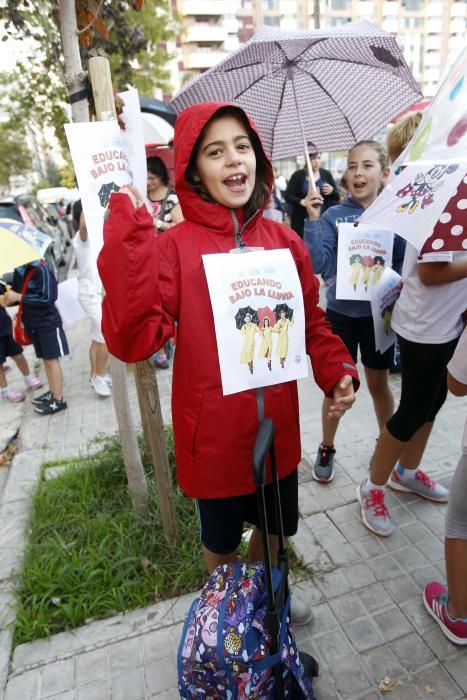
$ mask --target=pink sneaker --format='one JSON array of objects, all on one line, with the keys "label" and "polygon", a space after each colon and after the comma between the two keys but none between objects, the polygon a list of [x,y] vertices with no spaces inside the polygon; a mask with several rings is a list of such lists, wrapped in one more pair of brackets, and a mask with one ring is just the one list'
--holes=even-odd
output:
[{"label": "pink sneaker", "polygon": [[13,388],[9,388],[7,394],[1,396],[5,399],[8,400],[13,403],[18,403],[24,401],[26,397],[22,392],[20,392]]},{"label": "pink sneaker", "polygon": [[439,625],[444,634],[451,642],[461,645],[467,645],[467,619],[458,619],[450,617],[447,607],[447,601],[448,599],[447,590],[442,584],[435,582],[431,582],[426,585],[423,598],[426,609]]},{"label": "pink sneaker", "polygon": [[27,388],[33,391],[34,391],[43,387],[42,383],[37,377],[33,375],[30,379],[25,380]]}]

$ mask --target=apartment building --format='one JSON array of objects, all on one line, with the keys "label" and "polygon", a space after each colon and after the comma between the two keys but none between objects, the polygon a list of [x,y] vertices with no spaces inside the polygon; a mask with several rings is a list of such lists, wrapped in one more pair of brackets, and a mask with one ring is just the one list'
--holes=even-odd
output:
[{"label": "apartment building", "polygon": [[190,77],[206,70],[216,64],[250,38],[262,24],[284,29],[301,29],[336,26],[363,19],[367,19],[396,35],[408,63],[425,96],[430,97],[434,95],[444,69],[452,63],[467,41],[467,0],[172,0],[182,20],[182,30],[178,42],[177,72],[172,74],[174,92]]}]

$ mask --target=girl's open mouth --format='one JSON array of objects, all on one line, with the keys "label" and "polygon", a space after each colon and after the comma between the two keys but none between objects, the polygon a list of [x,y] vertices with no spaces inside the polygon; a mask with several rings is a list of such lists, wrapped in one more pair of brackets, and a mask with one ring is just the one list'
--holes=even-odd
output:
[{"label": "girl's open mouth", "polygon": [[237,192],[242,192],[244,191],[247,179],[247,176],[243,174],[237,174],[230,177],[223,181],[226,186],[232,191]]}]

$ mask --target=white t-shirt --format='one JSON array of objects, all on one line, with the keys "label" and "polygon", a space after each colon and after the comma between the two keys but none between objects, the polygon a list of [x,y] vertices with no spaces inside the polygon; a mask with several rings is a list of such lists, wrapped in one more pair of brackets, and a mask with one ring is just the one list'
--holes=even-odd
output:
[{"label": "white t-shirt", "polygon": [[[463,331],[453,356],[448,364],[447,368],[452,377],[461,383],[467,385],[467,328]],[[466,421],[463,436],[462,447],[464,454],[467,454],[467,419]]]},{"label": "white t-shirt", "polygon": [[79,291],[88,294],[102,294],[102,285],[97,268],[97,263],[92,254],[92,250],[89,239],[82,241],[78,231],[73,238],[72,242],[76,257],[78,267],[79,285]]},{"label": "white t-shirt", "polygon": [[413,342],[431,344],[441,344],[459,337],[463,329],[461,314],[467,307],[467,278],[446,284],[429,286],[422,283],[417,272],[417,265],[430,262],[450,262],[460,259],[467,259],[467,252],[449,252],[424,254],[422,260],[418,261],[418,252],[411,244],[407,243],[402,272],[403,288],[400,296],[395,305],[391,322],[392,328],[402,337]]}]

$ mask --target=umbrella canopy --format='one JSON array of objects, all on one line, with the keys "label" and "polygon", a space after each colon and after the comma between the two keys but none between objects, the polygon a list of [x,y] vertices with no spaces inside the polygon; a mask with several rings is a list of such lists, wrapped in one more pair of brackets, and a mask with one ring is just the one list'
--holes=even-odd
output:
[{"label": "umbrella canopy", "polygon": [[237,311],[235,316],[236,328],[240,330],[244,324],[246,315],[250,315],[252,324],[258,324],[258,316],[256,311],[250,306],[242,307]]},{"label": "umbrella canopy", "polygon": [[52,240],[49,236],[38,230],[20,223],[11,219],[0,219],[0,273],[4,273],[12,270],[17,267],[42,258],[45,251]]},{"label": "umbrella canopy", "polygon": [[283,310],[287,319],[292,320],[293,314],[293,309],[289,307],[286,303],[282,303],[275,306],[274,311],[275,317],[276,315],[276,320],[280,320],[280,314]]},{"label": "umbrella canopy", "polygon": [[294,156],[305,151],[329,151],[350,148],[359,140],[369,138],[385,127],[392,118],[421,98],[421,93],[393,36],[367,21],[339,27],[306,31],[281,31],[264,27],[241,48],[220,63],[186,84],[171,102],[178,112],[194,103],[218,100],[233,102],[244,108],[258,127],[265,149],[273,159]]}]

